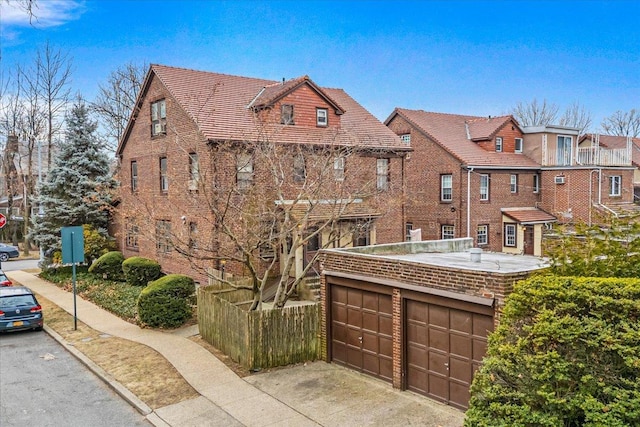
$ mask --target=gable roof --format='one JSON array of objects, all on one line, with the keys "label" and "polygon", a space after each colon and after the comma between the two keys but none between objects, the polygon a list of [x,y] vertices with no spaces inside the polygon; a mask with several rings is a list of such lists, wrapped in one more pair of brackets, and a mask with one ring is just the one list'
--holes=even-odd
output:
[{"label": "gable roof", "polygon": [[488,151],[478,145],[476,141],[491,140],[503,126],[510,122],[518,126],[513,116],[485,117],[441,113],[396,108],[385,122],[386,125],[397,115],[401,116],[429,138],[441,146],[462,163],[471,166],[528,168],[535,169],[540,168],[539,164],[523,154]]},{"label": "gable roof", "polygon": [[[284,83],[268,80],[230,75],[151,64],[137,100],[136,106],[118,147],[117,154],[121,154],[152,79],[157,77],[180,107],[190,116],[207,141],[254,141],[265,137],[265,129],[270,139],[282,143],[333,144],[383,150],[410,151],[408,147],[389,129],[341,89],[321,88],[305,76]],[[342,115],[340,128],[305,127],[301,126],[272,124],[268,130],[257,122],[252,106],[267,106],[303,84],[308,84]]]},{"label": "gable roof", "polygon": [[[598,138],[601,145],[607,148],[616,149],[623,149],[627,147],[627,136],[598,135]],[[640,138],[631,138],[632,144],[632,162],[636,167],[640,167]],[[593,134],[587,134],[589,135],[584,135],[580,138],[580,142],[587,140],[594,140],[597,136]]]}]

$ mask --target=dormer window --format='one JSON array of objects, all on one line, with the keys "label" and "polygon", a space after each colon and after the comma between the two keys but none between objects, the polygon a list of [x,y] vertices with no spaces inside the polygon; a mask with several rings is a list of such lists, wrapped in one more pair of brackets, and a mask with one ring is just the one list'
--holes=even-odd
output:
[{"label": "dormer window", "polygon": [[495,146],[495,151],[498,152],[502,152],[503,150],[503,141],[502,137],[496,137]]},{"label": "dormer window", "polygon": [[281,123],[285,125],[293,125],[294,123],[294,106],[290,104],[283,104],[281,108]]},{"label": "dormer window", "polygon": [[401,141],[405,144],[409,145],[411,142],[411,135],[409,134],[402,134],[401,136],[400,134]]},{"label": "dormer window", "polygon": [[328,110],[324,108],[317,108],[316,111],[317,126],[327,126],[328,124]]},{"label": "dormer window", "polygon": [[166,103],[164,99],[151,103],[151,135],[154,136],[164,134],[166,134]]}]

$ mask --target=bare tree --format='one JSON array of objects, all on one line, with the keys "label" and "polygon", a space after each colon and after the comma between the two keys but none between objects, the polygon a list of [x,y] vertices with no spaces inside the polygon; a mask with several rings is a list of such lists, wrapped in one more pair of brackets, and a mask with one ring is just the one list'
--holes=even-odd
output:
[{"label": "bare tree", "polygon": [[511,113],[516,119],[521,126],[538,126],[547,125],[555,123],[558,117],[559,108],[556,104],[550,103],[549,104],[545,98],[540,104],[535,97],[531,102],[527,103],[520,102],[512,109]]},{"label": "bare tree", "polygon": [[627,136],[636,137],[640,136],[640,110],[632,109],[629,112],[617,111],[602,121],[601,126],[606,134],[618,136]]},{"label": "bare tree", "polygon": [[35,11],[37,8],[37,0],[2,0],[7,4],[15,4],[29,16],[30,23],[32,23],[35,18],[37,21],[37,17]]},{"label": "bare tree", "polygon": [[111,72],[106,83],[99,85],[99,93],[94,101],[91,105],[93,111],[97,113],[110,141],[111,148],[115,149],[124,131],[134,106],[148,67],[146,64],[140,65],[129,63]]},{"label": "bare tree", "polygon": [[590,112],[586,110],[584,106],[581,105],[577,102],[573,102],[565,111],[558,123],[560,125],[579,129],[579,134],[582,135],[586,133],[592,124],[592,116]]},{"label": "bare tree", "polygon": [[52,163],[52,153],[54,152],[55,136],[60,132],[63,122],[63,114],[69,102],[71,74],[71,60],[67,54],[52,48],[48,41],[47,41],[43,48],[38,51],[35,62],[36,70],[38,74],[38,79],[37,83],[44,105],[47,127],[46,135],[47,139],[47,165],[46,169],[49,170]]}]

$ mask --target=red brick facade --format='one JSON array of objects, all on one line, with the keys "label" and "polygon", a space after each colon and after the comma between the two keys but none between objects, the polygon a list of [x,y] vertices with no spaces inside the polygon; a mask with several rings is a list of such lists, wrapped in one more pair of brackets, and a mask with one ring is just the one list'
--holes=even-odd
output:
[{"label": "red brick facade", "polygon": [[[193,110],[187,111],[191,98],[183,93],[177,99],[176,92],[154,73],[152,65],[134,117],[119,148],[120,164],[120,200],[114,226],[120,248],[126,257],[137,255],[158,260],[166,272],[187,274],[206,284],[205,268],[221,268],[215,253],[205,253],[204,247],[212,248],[211,242],[216,240],[214,223],[208,205],[216,202],[215,189],[236,187],[236,155],[241,144],[230,141],[214,141],[206,134],[218,132],[207,129],[209,117],[197,122]],[[353,146],[352,154],[345,159],[344,182],[329,179],[323,186],[323,198],[340,198],[360,197],[373,217],[374,242],[396,242],[404,239],[403,177],[404,155],[400,141],[381,122],[370,122],[370,135],[382,134],[381,140]],[[336,100],[323,97],[313,84],[303,84],[279,99],[272,107],[261,109],[256,116],[258,128],[247,128],[246,135],[260,134],[265,139],[277,143],[281,138],[294,148],[296,142],[308,146],[302,151],[312,157],[322,145],[309,145],[309,141],[320,140],[343,145],[344,135],[357,143],[359,131],[353,119],[345,120],[349,113],[364,116],[367,111],[354,111],[356,103],[342,92],[332,90],[331,94],[349,107],[345,113],[334,106]],[[271,195],[273,191],[273,176],[264,164],[255,164],[251,183],[258,197]],[[166,133],[151,136],[151,103],[164,99],[166,106]],[[388,190],[376,191],[376,165],[379,158],[388,158]],[[294,105],[294,124],[284,127],[280,124],[281,104]],[[171,247],[167,248],[157,241],[159,220],[171,232]],[[284,199],[299,197],[299,186],[288,180],[282,187]],[[241,113],[246,114],[246,107],[258,93],[257,89],[238,101]],[[316,108],[327,109],[327,126],[316,126]],[[177,248],[189,248],[196,254],[211,259],[196,261]],[[198,181],[192,181],[190,162],[197,155]],[[161,189],[161,159],[166,162],[166,192]],[[132,161],[137,166],[137,190],[132,190]],[[283,176],[293,177],[293,164],[284,165]],[[228,263],[226,272],[243,273],[238,267]],[[213,94],[212,105],[202,101],[207,108],[218,108]],[[314,166],[307,163],[307,174],[313,173]],[[194,73],[189,70],[169,69],[173,72]],[[227,132],[242,135],[244,131],[231,129]],[[133,240],[131,229],[134,224],[137,228]],[[326,166],[333,174],[333,161]],[[243,78],[225,81],[229,85]],[[309,129],[309,138],[304,138],[305,129]],[[229,110],[229,114],[237,114],[236,110]],[[221,127],[235,125],[222,123]],[[193,248],[187,244],[195,241]],[[398,150],[388,145],[397,145]]]}]

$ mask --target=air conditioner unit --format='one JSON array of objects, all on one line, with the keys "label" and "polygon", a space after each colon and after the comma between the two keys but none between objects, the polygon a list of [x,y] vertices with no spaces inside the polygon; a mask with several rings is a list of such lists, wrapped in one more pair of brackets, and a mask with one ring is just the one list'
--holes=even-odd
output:
[{"label": "air conditioner unit", "polygon": [[155,123],[154,126],[154,135],[157,135],[162,133],[163,132],[162,128],[162,124],[158,123]]},{"label": "air conditioner unit", "polygon": [[555,176],[555,184],[565,184],[565,176],[559,175],[557,176]]}]

